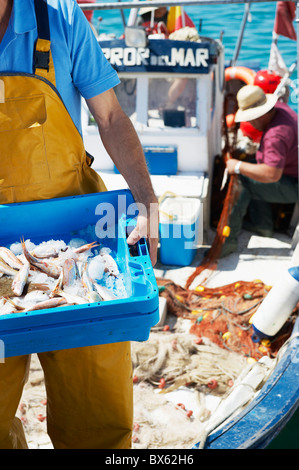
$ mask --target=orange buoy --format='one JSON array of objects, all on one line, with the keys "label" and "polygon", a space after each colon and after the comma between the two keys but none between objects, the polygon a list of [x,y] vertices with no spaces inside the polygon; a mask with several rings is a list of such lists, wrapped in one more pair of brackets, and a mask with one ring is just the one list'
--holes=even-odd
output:
[{"label": "orange buoy", "polygon": [[251,69],[248,68],[243,66],[234,66],[232,67],[227,67],[225,70],[225,81],[229,81],[234,79],[238,79],[244,82],[248,85],[252,85],[254,84],[254,80],[256,76],[256,72]]}]

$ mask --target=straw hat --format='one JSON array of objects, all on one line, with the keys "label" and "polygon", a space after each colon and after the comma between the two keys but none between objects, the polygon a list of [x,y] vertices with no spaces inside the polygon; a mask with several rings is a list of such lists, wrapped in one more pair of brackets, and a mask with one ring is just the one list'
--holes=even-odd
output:
[{"label": "straw hat", "polygon": [[278,97],[272,94],[265,94],[263,90],[258,86],[250,85],[246,85],[240,89],[237,95],[237,99],[239,108],[235,116],[235,122],[250,121],[258,118],[262,116],[272,109],[275,105],[277,101]]}]

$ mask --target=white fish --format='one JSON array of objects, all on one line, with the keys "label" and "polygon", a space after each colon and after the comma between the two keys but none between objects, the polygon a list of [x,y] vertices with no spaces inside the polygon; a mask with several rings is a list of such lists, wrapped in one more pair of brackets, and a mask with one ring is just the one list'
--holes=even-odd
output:
[{"label": "white fish", "polygon": [[41,245],[37,247],[32,251],[30,251],[31,255],[38,259],[49,258],[55,258],[59,256],[60,252],[63,252],[67,250],[67,247],[64,248],[55,246],[56,245],[50,245],[44,244],[46,245]]},{"label": "white fish", "polygon": [[23,251],[26,258],[29,263],[37,268],[41,271],[47,274],[47,275],[56,279],[60,276],[61,268],[55,264],[50,262],[51,261],[43,261],[39,260],[30,254],[26,247],[24,240],[22,241],[21,242]]},{"label": "white fish", "polygon": [[12,300],[12,299],[8,297],[4,297],[5,300],[6,298],[6,302],[10,304],[13,308],[14,309],[16,310],[14,311],[23,311],[24,309],[24,307],[23,307],[16,302]]},{"label": "white fish", "polygon": [[75,260],[71,258],[69,258],[64,261],[64,263],[62,267],[62,285],[65,286],[73,286],[77,278],[78,270]]},{"label": "white fish", "polygon": [[18,271],[11,267],[6,263],[2,260],[0,258],[0,272],[9,276],[14,276],[16,275]]},{"label": "white fish", "polygon": [[57,295],[58,295],[65,298],[69,304],[82,304],[86,303],[86,299],[83,298],[83,297],[70,293],[65,290],[57,289],[56,294]]},{"label": "white fish", "polygon": [[106,301],[110,300],[114,300],[117,299],[117,295],[116,297],[109,289],[104,286],[100,285],[99,284],[95,282],[94,285],[96,289],[102,300]]},{"label": "white fish", "polygon": [[100,257],[101,256],[104,263],[104,271],[110,273],[108,274],[115,276],[116,278],[119,274],[119,270],[117,264],[114,259],[107,251],[102,249],[100,253]]},{"label": "white fish", "polygon": [[93,283],[88,274],[87,268],[87,264],[86,262],[82,269],[82,272],[81,277],[82,283],[87,292],[87,297],[90,303],[91,302],[98,302],[102,300],[102,299],[99,295],[94,289],[94,287]]},{"label": "white fish", "polygon": [[6,298],[2,297],[0,300],[0,315],[4,315],[13,313],[17,312],[17,310],[12,304],[8,302]]},{"label": "white fish", "polygon": [[12,251],[5,247],[0,247],[0,258],[11,267],[15,269],[20,269],[23,265],[23,264],[16,256]]},{"label": "white fish", "polygon": [[24,312],[31,311],[36,311],[34,310],[53,308],[61,306],[68,304],[68,302],[66,298],[60,297],[56,297],[54,298],[45,300],[23,310]]},{"label": "white fish", "polygon": [[25,286],[27,282],[30,269],[30,265],[28,261],[26,261],[24,265],[22,265],[21,269],[17,272],[12,283],[12,290],[16,296],[21,296],[22,294]]},{"label": "white fish", "polygon": [[49,299],[49,293],[41,290],[36,289],[38,290],[34,290],[26,294],[22,299],[22,303],[24,306],[29,303],[32,304],[41,302],[46,300]]}]

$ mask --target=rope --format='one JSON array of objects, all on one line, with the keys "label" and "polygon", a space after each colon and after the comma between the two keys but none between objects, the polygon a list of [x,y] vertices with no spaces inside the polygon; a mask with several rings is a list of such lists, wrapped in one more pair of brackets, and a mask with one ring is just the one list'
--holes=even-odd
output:
[{"label": "rope", "polygon": [[[227,191],[223,204],[223,206],[219,221],[217,226],[215,238],[211,247],[205,256],[202,262],[188,278],[185,287],[189,288],[193,281],[206,269],[214,270],[216,269],[223,245],[226,239],[229,234],[227,229],[229,226],[229,217],[233,206],[239,195],[238,184],[238,175],[230,175]],[[228,102],[230,97],[228,94],[224,100],[223,127],[223,132],[225,140],[224,148],[222,154],[222,158],[225,164],[235,150],[236,140],[236,129],[234,129],[234,135],[231,144],[228,134],[228,130],[225,117],[228,106]]]}]

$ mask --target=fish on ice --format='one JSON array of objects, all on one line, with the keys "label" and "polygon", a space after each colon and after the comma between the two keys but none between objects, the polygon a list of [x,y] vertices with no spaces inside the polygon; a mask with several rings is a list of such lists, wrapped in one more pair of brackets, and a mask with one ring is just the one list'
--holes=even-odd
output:
[{"label": "fish on ice", "polygon": [[12,285],[12,290],[16,296],[21,296],[23,292],[25,286],[28,280],[29,273],[30,269],[30,265],[28,261],[26,259],[26,261],[19,271],[18,271],[13,280]]},{"label": "fish on ice", "polygon": [[20,269],[23,265],[23,264],[16,256],[11,250],[5,247],[0,247],[0,258],[7,264],[11,267],[15,269]]},{"label": "fish on ice", "polygon": [[50,261],[40,260],[31,255],[27,249],[24,240],[21,242],[23,251],[25,257],[30,264],[35,267],[49,276],[54,278],[58,278],[60,274],[61,270],[61,268],[54,263]]}]

